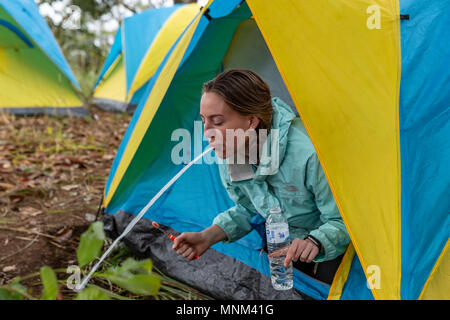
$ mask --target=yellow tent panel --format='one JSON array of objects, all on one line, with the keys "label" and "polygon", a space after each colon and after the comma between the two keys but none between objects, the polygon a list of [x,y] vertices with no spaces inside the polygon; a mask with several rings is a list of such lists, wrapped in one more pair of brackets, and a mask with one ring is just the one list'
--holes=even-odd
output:
[{"label": "yellow tent panel", "polygon": [[368,17],[366,11],[373,1],[330,1],[326,0],[306,1],[284,1],[282,7],[275,1],[248,0],[248,4],[269,47],[313,142],[354,245],[366,274],[369,267],[375,265],[381,270],[381,288],[373,290],[374,297],[384,299],[398,299],[400,295],[400,167],[398,133],[398,111],[400,64],[399,25],[399,9],[390,1],[378,1],[383,13],[381,21],[383,28],[375,30],[366,27]]}]

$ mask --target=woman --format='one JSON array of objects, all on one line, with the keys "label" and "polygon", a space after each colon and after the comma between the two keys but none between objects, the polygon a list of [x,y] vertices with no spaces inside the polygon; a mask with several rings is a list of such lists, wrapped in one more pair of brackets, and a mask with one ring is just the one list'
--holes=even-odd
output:
[{"label": "woman", "polygon": [[[228,243],[238,240],[252,230],[251,220],[257,213],[266,219],[271,208],[280,206],[288,222],[292,241],[285,258],[286,267],[292,260],[295,267],[324,282],[331,283],[332,279],[350,239],[331,192],[313,146],[301,121],[284,102],[277,98],[271,98],[269,87],[258,75],[248,70],[232,69],[222,73],[212,80],[204,84],[200,106],[200,113],[204,126],[205,134],[218,157],[225,160],[219,166],[220,175],[230,197],[237,205],[219,214],[214,220],[212,226],[200,232],[183,233],[175,239],[173,249],[191,261],[196,254],[200,256],[212,245],[221,241]],[[250,161],[249,150],[254,139],[239,137],[253,130],[260,134],[264,129],[269,132],[266,140],[262,134],[256,141],[258,151],[255,163]],[[235,161],[239,153],[244,155],[245,163]],[[269,157],[262,150],[278,151]],[[226,134],[230,132],[240,132],[235,137]]]}]

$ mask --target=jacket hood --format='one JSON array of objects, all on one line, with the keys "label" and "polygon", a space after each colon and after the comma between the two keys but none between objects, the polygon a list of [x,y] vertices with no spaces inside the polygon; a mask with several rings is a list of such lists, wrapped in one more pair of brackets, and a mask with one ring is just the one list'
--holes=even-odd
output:
[{"label": "jacket hood", "polygon": [[251,164],[235,164],[226,162],[228,166],[228,171],[231,181],[241,181],[254,178],[256,182],[265,180],[267,176],[272,175],[278,172],[279,166],[284,157],[287,145],[289,129],[292,121],[296,118],[295,114],[287,104],[279,98],[276,97],[272,99],[273,114],[272,119],[271,128],[266,137],[260,135],[260,143],[263,143],[262,148],[262,153],[260,158],[260,162],[255,172]]},{"label": "jacket hood", "polygon": [[259,165],[255,175],[256,175],[255,180],[264,180],[267,175],[272,175],[276,173],[284,157],[287,145],[289,129],[293,120],[297,117],[289,106],[284,101],[277,97],[272,99],[273,115],[271,129],[263,146],[263,150]]},{"label": "jacket hood", "polygon": [[296,117],[295,113],[292,110],[284,101],[277,97],[272,99],[272,105],[274,112],[272,122],[271,131],[278,128],[279,134],[280,161],[283,157],[286,149],[288,132],[292,122]]}]

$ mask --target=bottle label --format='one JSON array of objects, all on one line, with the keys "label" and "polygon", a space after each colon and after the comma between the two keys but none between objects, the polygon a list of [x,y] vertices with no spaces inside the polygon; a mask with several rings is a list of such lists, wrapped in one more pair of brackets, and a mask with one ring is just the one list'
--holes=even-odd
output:
[{"label": "bottle label", "polygon": [[273,223],[275,224],[270,224],[266,230],[267,242],[270,243],[281,243],[285,242],[289,240],[289,229],[287,224],[285,223]]}]

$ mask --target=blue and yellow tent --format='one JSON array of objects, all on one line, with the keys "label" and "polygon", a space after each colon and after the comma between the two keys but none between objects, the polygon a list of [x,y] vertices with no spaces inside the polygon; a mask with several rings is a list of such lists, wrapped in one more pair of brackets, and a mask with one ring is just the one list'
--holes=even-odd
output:
[{"label": "blue and yellow tent", "polygon": [[[280,97],[296,106],[315,147],[352,241],[330,287],[294,270],[294,287],[311,297],[321,299],[450,299],[450,260],[448,251],[450,200],[450,48],[449,42],[450,0],[345,0],[245,1],[215,0],[209,2],[195,18],[168,54],[152,79],[123,139],[109,176],[104,196],[105,228],[113,234],[122,231],[132,218],[181,167],[171,162],[171,151],[176,142],[170,140],[173,129],[184,128],[201,137],[193,124],[199,117],[199,106],[202,84],[228,67],[250,68],[261,74]],[[266,255],[260,256],[261,240],[256,230],[233,244],[217,244],[197,261],[187,262],[173,252],[167,240],[159,240],[148,221],[154,220],[180,232],[203,230],[210,225],[215,216],[233,205],[222,186],[216,165],[193,165],[154,205],[125,241],[133,249],[152,258],[166,272],[217,297],[243,299],[276,297],[268,284],[269,267]],[[193,156],[200,154],[201,150],[193,150]]]},{"label": "blue and yellow tent", "polygon": [[52,33],[33,0],[1,0],[0,5],[0,109],[11,113],[24,115],[45,113],[63,115],[88,115],[79,96],[80,88]]},{"label": "blue and yellow tent", "polygon": [[93,102],[102,109],[114,111],[134,111],[142,95],[145,85],[152,76],[168,51],[198,12],[200,7],[196,4],[185,5],[181,4],[168,7],[147,10],[124,19],[118,31],[114,42],[93,90]]}]

